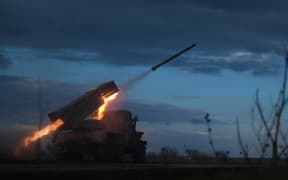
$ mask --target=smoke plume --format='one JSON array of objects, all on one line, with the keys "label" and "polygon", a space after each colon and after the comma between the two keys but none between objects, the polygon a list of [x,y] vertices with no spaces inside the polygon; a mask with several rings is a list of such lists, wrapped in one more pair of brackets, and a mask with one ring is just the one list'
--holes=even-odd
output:
[{"label": "smoke plume", "polygon": [[150,70],[145,72],[144,72],[133,78],[123,83],[119,86],[120,88],[121,89],[125,91],[126,90],[129,88],[131,88],[136,84],[142,80],[149,75],[152,71]]}]

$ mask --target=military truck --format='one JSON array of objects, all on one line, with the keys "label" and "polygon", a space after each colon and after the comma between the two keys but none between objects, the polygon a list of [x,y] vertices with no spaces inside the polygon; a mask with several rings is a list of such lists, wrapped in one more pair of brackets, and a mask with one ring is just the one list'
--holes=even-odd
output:
[{"label": "military truck", "polygon": [[105,112],[102,120],[90,119],[92,113],[104,103],[101,98],[103,96],[107,96],[119,91],[113,80],[102,85],[97,88],[89,91],[79,98],[53,112],[48,115],[53,122],[56,118],[61,118],[65,124],[57,129],[52,140],[52,145],[50,149],[57,159],[72,160],[90,160],[119,161],[132,160],[136,162],[143,162],[145,159],[146,145],[146,141],[142,140],[141,138],[144,133],[136,130],[137,115],[133,117],[132,113],[127,110],[113,110]]},{"label": "military truck", "polygon": [[136,162],[143,162],[145,159],[145,149],[146,141],[140,140],[144,132],[136,131],[136,125],[137,117],[132,117],[131,111],[123,110],[115,110],[106,112],[102,120],[89,119],[81,121],[81,123],[76,127],[69,129],[60,127],[56,132],[53,139],[53,150],[55,155],[58,159],[71,160],[84,160],[119,161],[132,160]]}]

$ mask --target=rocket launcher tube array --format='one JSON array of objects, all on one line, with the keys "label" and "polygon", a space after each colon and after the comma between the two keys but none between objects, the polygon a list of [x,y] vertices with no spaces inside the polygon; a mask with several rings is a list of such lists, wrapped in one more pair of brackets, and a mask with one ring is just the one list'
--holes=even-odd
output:
[{"label": "rocket launcher tube array", "polygon": [[55,111],[49,113],[48,115],[51,121],[55,121],[56,119],[61,118],[64,122],[64,127],[67,128],[77,127],[77,126],[81,120],[83,120],[89,116],[97,109],[102,105],[104,104],[103,98],[101,97],[108,97],[120,90],[118,88],[114,81],[110,81],[105,83],[104,83],[99,86],[98,87],[87,92],[78,98],[66,105],[62,107]]}]

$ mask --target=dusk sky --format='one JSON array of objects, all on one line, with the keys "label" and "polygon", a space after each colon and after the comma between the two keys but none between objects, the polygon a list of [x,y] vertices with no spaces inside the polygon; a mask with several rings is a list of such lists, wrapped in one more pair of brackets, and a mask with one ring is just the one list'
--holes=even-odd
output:
[{"label": "dusk sky", "polygon": [[288,1],[282,0],[217,0],[121,0],[84,0],[0,0],[0,129],[1,145],[21,137],[26,133],[37,128],[38,115],[37,104],[37,79],[41,79],[44,99],[45,123],[49,123],[47,113],[67,103],[90,89],[106,81],[114,80],[119,86],[147,71],[155,64],[193,43],[198,42],[197,46],[170,63],[149,74],[143,79],[129,88],[122,91],[117,107],[128,109],[139,117],[138,128],[144,132],[144,139],[148,141],[148,151],[157,151],[163,146],[177,147],[182,153],[185,145],[211,154],[204,117],[205,113],[211,113],[213,133],[216,149],[230,151],[232,155],[239,155],[236,133],[235,118],[239,117],[243,141],[248,144],[251,153],[255,151],[256,139],[251,130],[251,109],[254,104],[256,88],[260,89],[261,100],[268,115],[271,105],[275,102],[281,83],[285,55],[283,45],[288,39]]}]

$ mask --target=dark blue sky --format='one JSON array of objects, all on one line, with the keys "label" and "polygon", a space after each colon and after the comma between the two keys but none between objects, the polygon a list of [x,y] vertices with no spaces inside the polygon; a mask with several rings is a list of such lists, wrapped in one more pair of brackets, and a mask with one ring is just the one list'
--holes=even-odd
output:
[{"label": "dark blue sky", "polygon": [[151,66],[191,43],[199,42],[197,47],[169,64],[150,74],[139,83],[123,92],[121,105],[139,115],[139,128],[143,130],[148,141],[148,149],[156,150],[165,145],[175,146],[182,150],[185,144],[190,147],[209,152],[206,130],[203,118],[206,112],[210,112],[214,120],[216,147],[230,150],[236,155],[238,151],[236,137],[235,117],[239,116],[245,140],[252,145],[254,141],[250,126],[250,111],[253,104],[255,89],[260,88],[264,103],[268,109],[280,86],[283,60],[283,44],[288,38],[287,8],[288,2],[284,0],[244,0],[240,1],[226,0],[215,1],[211,0],[124,0],[120,1],[112,0],[48,0],[0,0],[0,97],[1,101],[0,122],[3,129],[0,136],[11,137],[11,132],[24,131],[30,128],[36,128],[37,116],[37,76],[43,80],[44,104],[45,112],[51,111],[98,84],[112,79],[120,84],[148,70]]}]

